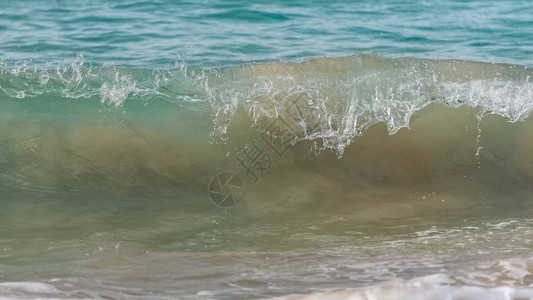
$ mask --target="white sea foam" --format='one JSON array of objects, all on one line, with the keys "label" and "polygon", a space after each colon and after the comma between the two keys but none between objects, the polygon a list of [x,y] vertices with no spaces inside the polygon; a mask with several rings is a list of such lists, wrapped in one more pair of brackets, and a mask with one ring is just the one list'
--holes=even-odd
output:
[{"label": "white sea foam", "polygon": [[406,299],[415,300],[477,300],[481,299],[488,300],[518,300],[533,299],[533,289],[506,287],[487,288],[474,286],[455,286],[445,285],[451,281],[445,275],[434,275],[403,282],[399,281],[395,282],[390,282],[368,287],[325,292],[318,292],[305,295],[291,295],[275,298],[277,300],[402,300]]}]

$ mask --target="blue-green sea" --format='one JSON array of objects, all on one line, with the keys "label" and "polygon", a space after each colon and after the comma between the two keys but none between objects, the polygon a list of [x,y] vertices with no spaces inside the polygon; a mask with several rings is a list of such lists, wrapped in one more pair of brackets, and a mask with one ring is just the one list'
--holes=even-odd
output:
[{"label": "blue-green sea", "polygon": [[456,299],[533,299],[533,18],[532,1],[434,0],[321,1],[125,0],[4,0],[0,2],[0,299]]}]

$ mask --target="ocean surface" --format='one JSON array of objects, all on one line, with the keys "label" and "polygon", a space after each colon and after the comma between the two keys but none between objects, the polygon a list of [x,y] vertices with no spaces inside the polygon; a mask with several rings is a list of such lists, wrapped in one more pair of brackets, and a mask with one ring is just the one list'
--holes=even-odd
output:
[{"label": "ocean surface", "polygon": [[529,299],[533,299],[533,42],[533,5],[531,1],[275,1],[270,1],[70,0],[5,0],[0,2],[0,299]]}]

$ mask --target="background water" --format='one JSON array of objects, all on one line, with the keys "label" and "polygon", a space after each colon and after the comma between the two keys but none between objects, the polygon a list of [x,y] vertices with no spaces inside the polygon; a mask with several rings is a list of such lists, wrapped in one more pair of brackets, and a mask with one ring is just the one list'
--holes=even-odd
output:
[{"label": "background water", "polygon": [[[533,299],[533,69],[533,6],[530,1],[360,1],[193,1],[5,1],[0,3],[0,299],[259,299],[304,294],[326,299]],[[245,183],[245,196],[235,207],[219,208],[209,199],[208,188],[213,176],[223,172],[237,173]],[[256,179],[236,161],[252,141],[272,155],[273,164]],[[262,138],[276,121],[285,123],[276,138],[293,137],[282,157],[271,151],[272,144]]]},{"label": "background water", "polygon": [[431,58],[449,58],[531,65],[533,41],[532,24],[533,8],[530,1],[487,2],[483,1],[376,1],[312,1],[193,1],[37,1],[33,0],[15,1],[6,0],[0,4],[0,29],[2,33],[0,51],[2,58],[11,63],[21,60],[31,60],[40,66],[55,67],[59,63],[69,63],[81,52],[91,64],[98,65],[106,63],[149,68],[162,67],[177,60],[185,60],[189,65],[220,66],[253,61],[290,60],[313,56],[347,56],[359,51],[374,51],[383,56],[407,56]]}]

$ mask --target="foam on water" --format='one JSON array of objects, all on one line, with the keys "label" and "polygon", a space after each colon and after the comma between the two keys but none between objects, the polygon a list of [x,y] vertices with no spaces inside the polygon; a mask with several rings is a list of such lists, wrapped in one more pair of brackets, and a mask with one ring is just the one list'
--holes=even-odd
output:
[{"label": "foam on water", "polygon": [[498,114],[514,122],[527,118],[533,108],[531,102],[533,96],[532,69],[523,66],[457,61],[440,61],[409,59],[387,59],[371,54],[340,58],[327,58],[308,60],[298,64],[278,62],[243,66],[220,70],[194,70],[183,66],[166,70],[152,70],[105,68],[96,69],[85,67],[82,55],[66,69],[59,67],[54,71],[31,69],[24,63],[19,66],[9,67],[4,64],[0,70],[0,88],[8,97],[15,98],[35,97],[41,95],[89,99],[99,97],[101,102],[119,107],[129,98],[146,103],[162,99],[188,106],[194,106],[209,102],[212,113],[215,132],[219,137],[223,137],[231,120],[239,107],[243,107],[255,123],[263,122],[292,113],[294,125],[299,140],[305,139],[310,140],[321,139],[324,148],[334,149],[341,155],[346,146],[372,124],[382,122],[386,124],[390,135],[408,126],[412,115],[431,103],[439,103],[454,107],[465,105],[482,108],[481,115]]},{"label": "foam on water", "polygon": [[429,278],[416,279],[406,282],[395,282],[367,288],[351,289],[335,292],[316,293],[307,295],[293,295],[276,298],[273,298],[277,300],[316,300],[320,299],[337,300],[397,300],[405,299],[422,300],[460,300],[458,299],[471,300],[483,299],[492,300],[520,300],[533,299],[533,289],[515,289],[507,287],[495,288],[486,288],[466,286],[457,287],[434,284],[431,282],[436,280],[434,275]]}]

